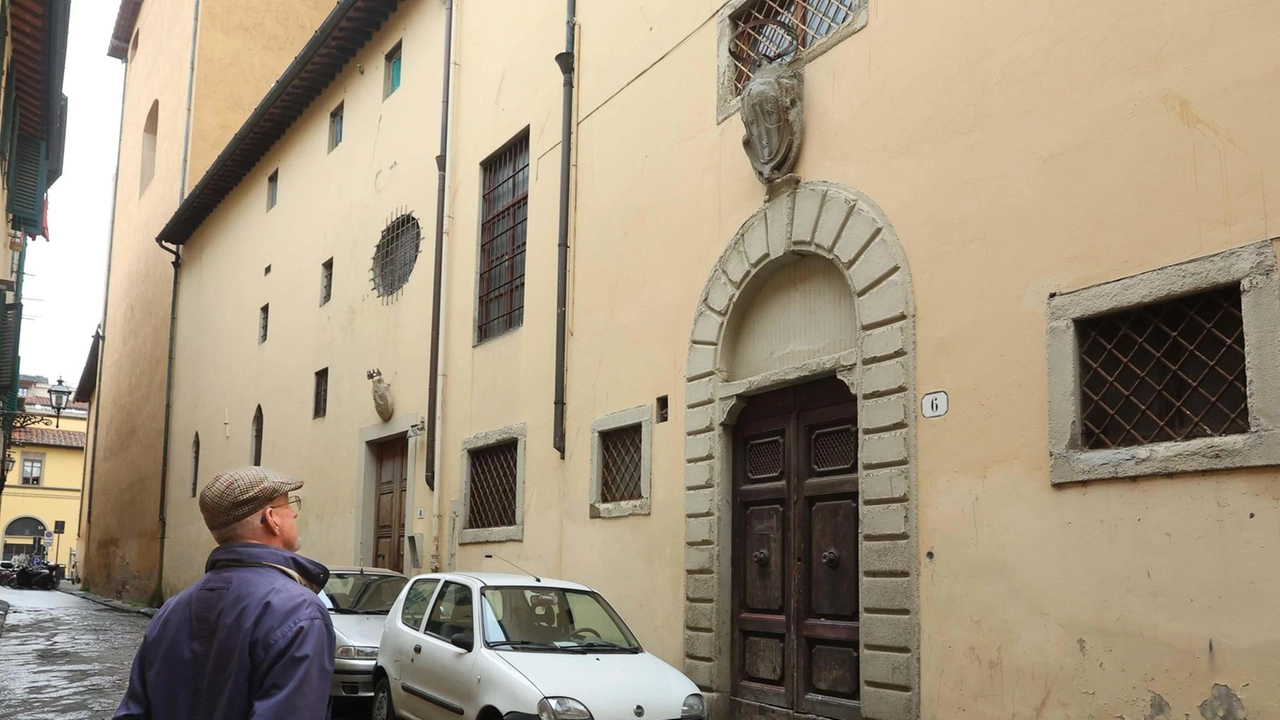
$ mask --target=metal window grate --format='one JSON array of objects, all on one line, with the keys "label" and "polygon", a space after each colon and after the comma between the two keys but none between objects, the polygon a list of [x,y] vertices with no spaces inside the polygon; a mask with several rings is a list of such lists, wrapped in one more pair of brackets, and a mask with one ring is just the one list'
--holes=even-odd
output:
[{"label": "metal window grate", "polygon": [[477,341],[497,336],[522,325],[523,313],[529,170],[529,137],[527,130],[483,164],[482,216],[479,272]]},{"label": "metal window grate", "polygon": [[328,379],[329,372],[328,367],[315,372],[313,407],[313,418],[319,418],[324,417],[327,413],[327,401]]},{"label": "metal window grate", "polygon": [[781,476],[783,472],[784,446],[782,437],[772,437],[749,442],[746,447],[746,474],[750,480],[760,480],[773,479]]},{"label": "metal window grate", "polygon": [[467,525],[468,529],[516,526],[517,441],[502,444],[470,451],[470,483],[468,496]]},{"label": "metal window grate", "polygon": [[853,19],[858,0],[758,0],[747,5],[733,19],[733,33],[729,51],[735,65],[735,93],[740,92],[759,66],[775,61],[793,58],[797,52],[809,48]]},{"label": "metal window grate", "polygon": [[1097,449],[1242,433],[1249,431],[1243,321],[1239,285],[1094,318],[1077,321],[1080,355],[1081,430],[1083,447]]},{"label": "metal window grate", "polygon": [[320,303],[321,307],[331,300],[332,293],[333,273],[333,257],[322,264]]},{"label": "metal window grate", "polygon": [[259,338],[259,343],[265,343],[268,337],[269,319],[269,303],[260,307]]},{"label": "metal window grate", "polygon": [[606,503],[643,499],[642,474],[642,449],[643,439],[642,426],[638,424],[600,433],[600,470],[601,476],[600,501]]},{"label": "metal window grate", "polygon": [[421,248],[421,231],[419,222],[412,214],[399,210],[384,228],[376,248],[371,270],[373,286],[379,298],[391,298],[402,289],[407,282],[416,264],[416,260]]},{"label": "metal window grate", "polygon": [[813,471],[823,473],[838,471],[848,472],[854,470],[857,454],[856,433],[852,425],[817,430],[813,433],[811,439],[812,460],[811,465]]},{"label": "metal window grate", "polygon": [[264,429],[264,420],[262,408],[258,406],[255,411],[253,418],[251,429],[251,465],[256,466],[261,466]]}]

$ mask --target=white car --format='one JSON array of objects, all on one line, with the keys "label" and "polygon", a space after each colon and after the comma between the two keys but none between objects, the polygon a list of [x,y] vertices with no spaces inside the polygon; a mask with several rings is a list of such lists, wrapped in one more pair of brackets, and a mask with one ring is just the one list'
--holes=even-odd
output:
[{"label": "white car", "polygon": [[697,687],[679,671],[643,650],[620,617],[598,592],[577,583],[529,576],[475,573],[443,573],[415,576],[392,606],[382,636],[375,672],[374,720],[405,718],[416,720],[673,720],[705,720],[707,706]]},{"label": "white car", "polygon": [[388,612],[407,583],[407,579],[399,573],[379,568],[335,567],[330,569],[329,580],[318,595],[330,613],[335,633],[335,670],[331,685],[331,696],[365,698],[373,696],[373,672],[382,631]]}]

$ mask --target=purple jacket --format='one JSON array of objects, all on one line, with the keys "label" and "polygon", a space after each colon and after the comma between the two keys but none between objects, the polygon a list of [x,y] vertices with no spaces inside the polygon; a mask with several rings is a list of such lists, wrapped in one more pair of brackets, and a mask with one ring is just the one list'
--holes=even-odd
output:
[{"label": "purple jacket", "polygon": [[321,720],[328,717],[329,694],[335,659],[335,642],[331,619],[316,594],[279,567],[287,568],[317,587],[322,587],[330,574],[324,566],[299,555],[266,545],[242,543],[219,547],[210,554],[203,578],[167,602],[157,613],[147,629],[133,665],[129,686],[114,718],[153,720]]}]

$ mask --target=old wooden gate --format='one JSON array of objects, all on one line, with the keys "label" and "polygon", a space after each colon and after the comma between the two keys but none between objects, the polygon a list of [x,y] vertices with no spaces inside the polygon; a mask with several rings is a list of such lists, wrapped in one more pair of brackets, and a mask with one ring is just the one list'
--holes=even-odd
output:
[{"label": "old wooden gate", "polygon": [[375,566],[402,572],[404,568],[403,560],[405,528],[405,497],[407,486],[407,464],[408,446],[405,437],[375,444],[377,496],[375,526]]}]

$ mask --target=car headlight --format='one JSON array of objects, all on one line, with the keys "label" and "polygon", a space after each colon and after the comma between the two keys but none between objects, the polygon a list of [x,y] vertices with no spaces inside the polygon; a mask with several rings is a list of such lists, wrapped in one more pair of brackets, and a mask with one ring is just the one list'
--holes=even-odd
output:
[{"label": "car headlight", "polygon": [[706,717],[706,705],[705,700],[701,694],[691,694],[685,698],[682,706],[681,715],[681,720],[701,720]]},{"label": "car headlight", "polygon": [[578,700],[562,697],[545,698],[540,701],[537,708],[539,720],[592,720],[592,716],[589,710]]},{"label": "car headlight", "polygon": [[342,646],[337,648],[336,657],[344,659],[376,659],[378,654],[378,647],[358,646]]}]

